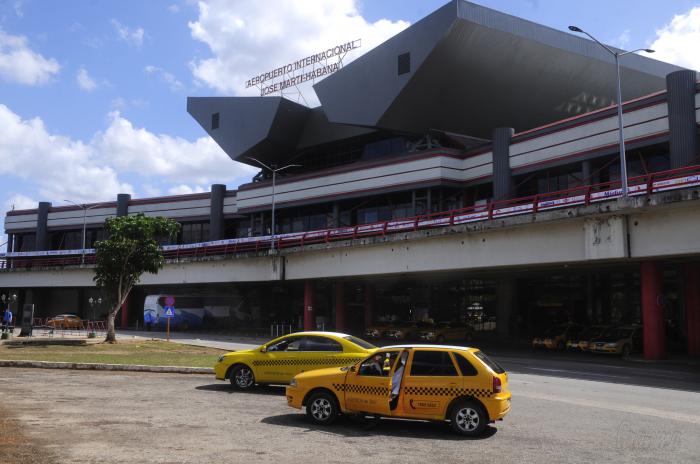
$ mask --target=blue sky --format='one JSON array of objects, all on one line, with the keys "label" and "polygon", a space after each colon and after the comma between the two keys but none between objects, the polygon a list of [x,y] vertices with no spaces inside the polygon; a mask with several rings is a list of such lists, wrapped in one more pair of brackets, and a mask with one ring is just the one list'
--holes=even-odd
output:
[{"label": "blue sky", "polygon": [[[41,199],[61,205],[63,199],[83,201],[112,199],[121,191],[140,197],[207,190],[212,182],[222,182],[233,188],[250,177],[254,171],[228,159],[186,112],[186,96],[247,94],[242,85],[246,77],[315,52],[323,45],[363,37],[362,53],[443,5],[446,1],[416,0],[357,1],[349,0],[281,0],[276,2],[208,0],[204,1],[71,0],[67,2],[28,0],[0,0],[0,183],[0,208],[28,208]],[[651,1],[484,0],[477,3],[562,30],[574,22],[606,42],[625,48],[659,45],[662,56],[682,65],[700,68],[700,1],[682,0]]]}]

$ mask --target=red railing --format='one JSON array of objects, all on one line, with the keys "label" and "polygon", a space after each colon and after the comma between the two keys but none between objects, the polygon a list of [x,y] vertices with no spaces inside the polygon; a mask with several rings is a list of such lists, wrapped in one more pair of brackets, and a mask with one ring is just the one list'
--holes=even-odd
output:
[{"label": "red railing", "polygon": [[[620,181],[615,181],[505,200],[489,202],[485,204],[413,217],[338,228],[277,235],[275,239],[277,248],[285,248],[352,239],[444,227],[533,213],[579,205],[587,205],[621,197]],[[185,245],[164,247],[164,257],[171,262],[182,259],[198,259],[213,256],[224,257],[241,253],[255,253],[271,249],[271,236],[264,236]],[[700,185],[700,165],[628,178],[628,196],[648,195],[668,190],[674,190]],[[0,267],[22,268],[80,265],[82,260],[80,254],[68,256],[37,256],[9,257],[4,261],[0,261]],[[95,264],[95,254],[86,254],[84,264]]]}]

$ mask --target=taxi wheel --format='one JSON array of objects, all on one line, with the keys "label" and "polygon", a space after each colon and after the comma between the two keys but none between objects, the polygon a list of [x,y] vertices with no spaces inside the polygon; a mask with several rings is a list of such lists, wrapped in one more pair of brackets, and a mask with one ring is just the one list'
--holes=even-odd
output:
[{"label": "taxi wheel", "polygon": [[231,384],[236,388],[240,390],[248,390],[252,389],[255,385],[255,380],[254,375],[250,367],[241,364],[234,367],[231,372],[230,379]]},{"label": "taxi wheel", "polygon": [[335,398],[329,393],[320,391],[311,394],[306,403],[306,415],[315,423],[325,425],[331,424],[337,417],[339,413],[339,409]]},{"label": "taxi wheel", "polygon": [[487,424],[488,418],[485,411],[482,406],[472,401],[461,401],[452,408],[450,419],[453,430],[464,436],[478,436],[483,432]]}]

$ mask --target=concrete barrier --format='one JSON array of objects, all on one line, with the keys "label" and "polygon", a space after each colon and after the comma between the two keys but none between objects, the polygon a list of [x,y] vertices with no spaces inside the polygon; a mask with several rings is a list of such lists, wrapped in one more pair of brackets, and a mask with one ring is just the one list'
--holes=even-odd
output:
[{"label": "concrete barrier", "polygon": [[21,360],[0,360],[0,367],[34,368],[49,369],[99,370],[104,371],[150,372],[155,373],[201,374],[214,374],[213,368],[197,367],[165,366],[136,365],[120,364],[84,363],[58,362]]}]

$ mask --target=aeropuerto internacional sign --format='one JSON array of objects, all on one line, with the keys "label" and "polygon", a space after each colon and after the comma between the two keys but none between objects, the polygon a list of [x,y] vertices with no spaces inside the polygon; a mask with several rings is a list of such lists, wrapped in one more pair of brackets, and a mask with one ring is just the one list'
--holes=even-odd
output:
[{"label": "aeropuerto internacional sign", "polygon": [[[361,47],[361,39],[357,39],[353,41],[331,47],[321,52],[309,56],[256,76],[246,81],[246,88],[257,86],[260,88],[260,95],[263,96],[278,92],[290,87],[331,74],[342,67],[342,57],[350,51]],[[263,84],[282,76],[286,76],[287,78],[275,83]],[[303,73],[295,74],[310,66],[314,66],[312,70]],[[337,61],[328,63],[328,60],[337,57]]]}]

